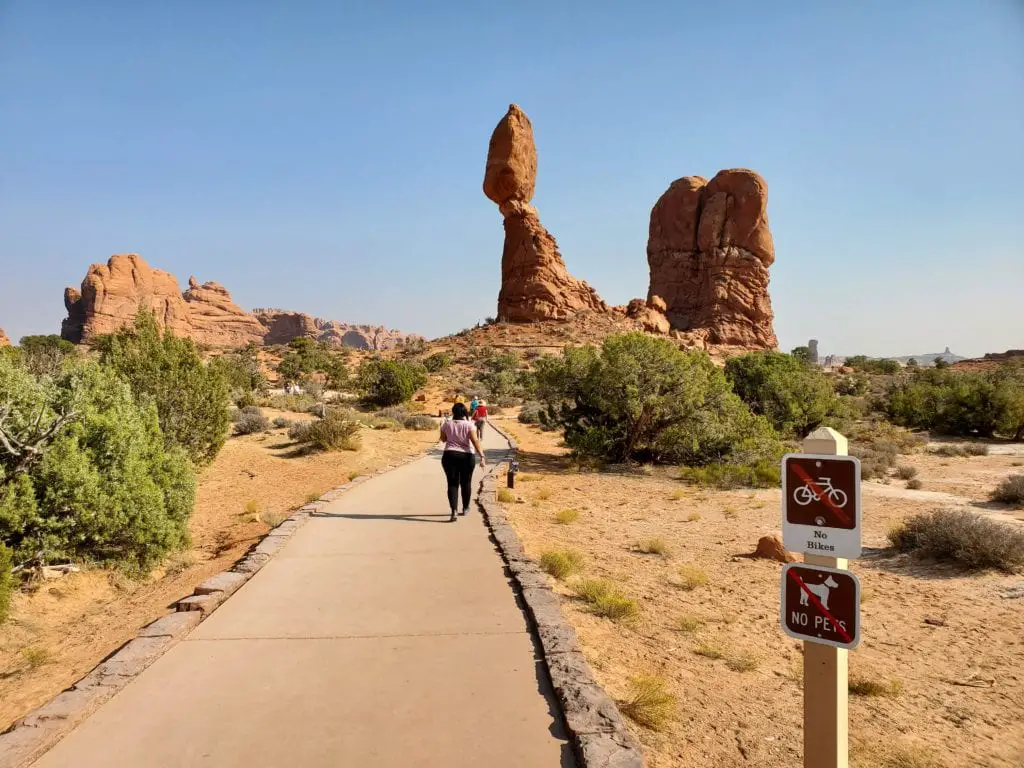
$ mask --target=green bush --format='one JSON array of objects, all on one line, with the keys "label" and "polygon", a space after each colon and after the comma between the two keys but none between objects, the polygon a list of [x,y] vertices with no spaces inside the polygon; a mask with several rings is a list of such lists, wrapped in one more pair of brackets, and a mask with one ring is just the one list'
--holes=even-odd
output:
[{"label": "green bush", "polygon": [[[240,393],[239,398],[245,397],[252,398],[252,393],[264,393],[267,388],[267,381],[262,372],[258,359],[259,347],[255,343],[251,343],[244,348],[215,357],[209,363],[210,367],[217,371],[228,384],[229,388]],[[255,401],[240,402],[236,398],[236,404],[243,405],[255,404]]]},{"label": "green bush", "polygon": [[1020,474],[1007,476],[990,495],[993,501],[1009,504],[1020,505],[1024,504],[1024,475]]},{"label": "green bush", "polygon": [[259,406],[297,413],[319,412],[319,400],[307,394],[277,394],[267,397],[260,398],[258,402]]},{"label": "green bush", "polygon": [[4,623],[9,615],[11,600],[14,588],[14,577],[12,573],[12,554],[10,549],[0,543],[0,626]]},{"label": "green bush", "polygon": [[350,412],[338,409],[328,409],[325,417],[295,424],[289,431],[289,437],[297,442],[306,444],[310,450],[327,451],[337,451],[341,450],[356,451],[361,448],[360,423]]},{"label": "green bush", "polygon": [[938,510],[931,513],[914,515],[889,531],[888,537],[893,547],[899,552],[910,552],[925,558],[949,562],[971,570],[995,569],[1007,572],[1019,571],[1024,564],[1024,532],[1016,526],[1006,525],[966,510]]},{"label": "green bush", "polygon": [[77,350],[74,344],[57,335],[29,335],[21,338],[19,342],[19,348],[26,366],[30,371],[38,375],[58,375],[65,359],[77,356]]},{"label": "green bush", "polygon": [[360,365],[358,376],[360,389],[367,401],[382,406],[393,406],[409,401],[415,392],[426,383],[426,372],[421,365],[391,360],[369,360]]},{"label": "green bush", "polygon": [[443,370],[447,368],[451,365],[452,361],[451,355],[445,352],[439,352],[431,355],[424,360],[423,364],[426,370],[431,373],[435,373]]},{"label": "green bush", "polygon": [[855,355],[845,359],[844,365],[855,370],[873,374],[885,374],[890,375],[900,373],[901,367],[897,360],[870,358],[864,355]]},{"label": "green bush", "polygon": [[780,466],[778,462],[763,460],[753,465],[713,464],[700,467],[680,467],[680,479],[692,485],[725,489],[744,487],[767,488],[780,486]]},{"label": "green bush", "polygon": [[520,423],[533,424],[537,424],[541,423],[544,407],[541,403],[532,401],[523,404],[518,415],[518,420]]},{"label": "green bush", "polygon": [[681,351],[670,342],[637,332],[607,337],[600,349],[592,347],[566,348],[560,358],[549,357],[536,360],[537,395],[547,405],[542,421],[563,430],[566,444],[580,456],[592,457],[619,463],[633,460],[701,466],[720,462],[750,464],[780,458],[783,448],[776,434],[763,417],[755,416],[730,388],[723,374],[703,351]]},{"label": "green bush", "polygon": [[0,358],[0,411],[6,413],[1,427],[5,438],[0,454],[0,542],[12,549],[16,563],[77,559],[112,564],[130,571],[146,572],[166,554],[187,544],[187,521],[195,498],[195,475],[183,449],[165,443],[153,403],[138,404],[129,385],[111,369],[92,362],[76,362],[55,379],[34,377],[27,369]]},{"label": "green bush", "polygon": [[895,423],[911,428],[926,429],[949,435],[992,437],[998,433],[1016,440],[1024,439],[1024,369],[1018,366],[1004,365],[994,371],[976,372],[957,372],[946,368],[917,370],[892,382],[887,389],[882,405],[887,416]]},{"label": "green bush", "polygon": [[169,332],[162,335],[151,312],[140,311],[133,326],[124,328],[97,341],[101,362],[110,367],[128,381],[139,404],[151,403],[155,406],[164,438],[168,444],[182,447],[196,464],[208,463],[215,457],[227,437],[229,394],[227,382],[216,368],[204,364],[193,342],[188,339],[179,339]]},{"label": "green bush", "polygon": [[753,413],[765,416],[779,433],[804,437],[825,421],[837,408],[838,400],[829,378],[820,370],[795,357],[777,352],[765,351],[749,353],[731,358],[725,364],[725,374],[737,395],[748,405]]}]

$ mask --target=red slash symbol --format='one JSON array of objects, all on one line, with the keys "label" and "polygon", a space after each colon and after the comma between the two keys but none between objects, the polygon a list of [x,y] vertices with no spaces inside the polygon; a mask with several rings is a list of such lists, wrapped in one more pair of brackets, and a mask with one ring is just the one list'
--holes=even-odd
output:
[{"label": "red slash symbol", "polygon": [[843,639],[847,643],[851,643],[853,638],[844,630],[842,626],[826,608],[795,571],[795,569],[790,569],[787,574],[795,581],[811,602],[831,623],[835,630]]},{"label": "red slash symbol", "polygon": [[844,525],[852,525],[850,518],[842,509],[833,502],[829,495],[818,486],[800,464],[794,462],[792,465],[793,470],[799,477],[813,492],[818,500],[822,502],[831,509]]}]

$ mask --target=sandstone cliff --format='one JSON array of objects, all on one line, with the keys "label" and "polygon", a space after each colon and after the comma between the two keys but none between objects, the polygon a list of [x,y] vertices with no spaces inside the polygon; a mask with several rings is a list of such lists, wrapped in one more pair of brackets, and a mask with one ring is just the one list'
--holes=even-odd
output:
[{"label": "sandstone cliff", "polygon": [[61,336],[75,343],[89,342],[97,336],[112,332],[132,322],[140,308],[153,311],[159,325],[178,335],[212,347],[239,347],[253,342],[261,344],[284,344],[301,335],[330,343],[371,350],[382,350],[405,344],[407,340],[422,338],[379,326],[353,325],[315,318],[301,313],[278,310],[260,310],[248,314],[233,301],[227,289],[219,283],[211,281],[200,284],[194,277],[190,277],[188,290],[181,294],[176,277],[167,272],[151,267],[138,254],[119,254],[111,257],[106,264],[95,264],[90,267],[80,290],[69,287],[64,291],[68,316],[62,323]]},{"label": "sandstone cliff", "polygon": [[774,260],[774,246],[766,215],[767,187],[764,179],[751,170],[737,169],[720,171],[710,182],[699,176],[675,180],[652,208],[647,252],[650,271],[649,298],[662,297],[666,315],[673,329],[705,339],[708,344],[770,349],[777,347],[770,298],[768,293],[769,269]]},{"label": "sandstone cliff", "polygon": [[512,322],[531,322],[543,320],[567,320],[580,310],[608,308],[590,285],[569,275],[553,237],[541,224],[536,210],[530,204],[536,184],[537,156],[530,120],[517,105],[512,104],[504,118],[497,125],[490,140],[483,185],[484,194],[498,205],[504,219],[505,239],[502,257],[502,281],[498,301],[497,319]]}]

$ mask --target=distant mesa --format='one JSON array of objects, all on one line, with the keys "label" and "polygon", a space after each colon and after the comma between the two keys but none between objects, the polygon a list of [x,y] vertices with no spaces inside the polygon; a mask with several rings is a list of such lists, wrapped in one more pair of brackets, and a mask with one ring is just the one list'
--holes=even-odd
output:
[{"label": "distant mesa", "polygon": [[568,273],[554,237],[541,225],[536,209],[530,205],[536,184],[537,156],[530,119],[513,103],[495,129],[490,140],[483,185],[484,194],[497,204],[504,219],[505,238],[502,259],[502,282],[498,300],[497,319],[510,322],[531,322],[547,320],[567,320],[581,310],[607,310],[607,306],[591,287]]},{"label": "distant mesa", "polygon": [[75,343],[88,343],[98,336],[113,332],[132,322],[140,309],[152,311],[159,325],[178,335],[211,347],[226,348],[251,344],[282,344],[300,336],[307,336],[333,344],[372,350],[380,350],[402,345],[409,339],[421,337],[375,326],[345,324],[281,310],[261,310],[248,314],[234,302],[226,288],[215,281],[202,283],[190,276],[188,289],[181,294],[177,280],[172,274],[152,267],[137,254],[116,254],[104,264],[91,264],[80,290],[70,287],[65,290],[65,304],[68,315],[62,323],[61,336]]}]

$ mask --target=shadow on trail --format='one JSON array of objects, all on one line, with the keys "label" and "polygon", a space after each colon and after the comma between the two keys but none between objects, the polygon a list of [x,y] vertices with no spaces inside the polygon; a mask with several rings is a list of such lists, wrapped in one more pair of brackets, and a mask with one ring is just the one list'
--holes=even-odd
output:
[{"label": "shadow on trail", "polygon": [[377,520],[431,523],[449,523],[450,514],[446,512],[442,514],[419,514],[403,515],[369,514],[336,513],[324,512],[315,512],[310,514],[310,518],[334,518],[356,520]]}]

